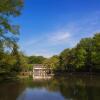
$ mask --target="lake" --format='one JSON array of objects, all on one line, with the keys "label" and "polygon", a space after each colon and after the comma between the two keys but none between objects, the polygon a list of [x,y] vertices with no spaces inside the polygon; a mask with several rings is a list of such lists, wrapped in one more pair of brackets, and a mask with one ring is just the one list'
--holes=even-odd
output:
[{"label": "lake", "polygon": [[100,76],[80,76],[68,75],[70,76],[55,78],[48,80],[33,80],[32,78],[22,79],[23,80],[9,81],[8,83],[8,81],[0,83],[0,100],[100,100]]}]

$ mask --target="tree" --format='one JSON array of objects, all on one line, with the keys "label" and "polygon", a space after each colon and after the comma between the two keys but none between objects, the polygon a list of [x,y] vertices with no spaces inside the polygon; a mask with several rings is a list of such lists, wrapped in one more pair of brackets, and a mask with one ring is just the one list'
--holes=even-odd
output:
[{"label": "tree", "polygon": [[93,38],[93,47],[91,59],[93,64],[93,69],[97,71],[98,70],[100,70],[100,33],[99,33],[95,34],[95,36]]},{"label": "tree", "polygon": [[44,62],[44,66],[46,66],[46,68],[54,70],[57,70],[59,66],[59,57],[55,55],[56,56],[54,56],[50,58],[45,60]]},{"label": "tree", "polygon": [[66,50],[62,51],[59,58],[60,58],[60,63],[61,69],[67,71],[68,69],[68,65],[69,59],[68,59],[70,55],[69,56],[70,49],[64,49]]},{"label": "tree", "polygon": [[87,71],[91,72],[95,70],[98,71],[96,70],[100,70],[100,60],[99,62],[100,56],[100,33],[96,33],[98,34],[95,34],[95,36],[91,38],[85,38],[81,39],[81,41],[77,44],[75,48],[70,49],[66,49],[63,51],[61,53],[59,59],[60,57],[60,64],[61,68],[60,69],[67,71],[75,71],[73,70],[80,71]]},{"label": "tree", "polygon": [[28,62],[30,64],[42,64],[43,62],[46,58],[45,58],[41,56],[31,56],[27,58],[29,59]]},{"label": "tree", "polygon": [[26,56],[21,52],[19,53],[20,57],[19,60],[20,58],[20,67],[22,72],[28,71],[29,70],[28,65],[29,67],[28,62],[28,57]]},{"label": "tree", "polygon": [[14,58],[16,61],[14,65],[13,66],[12,71],[17,72],[17,73],[21,71],[21,64],[20,53],[19,53],[17,44],[15,43],[13,46],[13,48],[11,54]]},{"label": "tree", "polygon": [[92,71],[93,64],[92,63],[92,58],[91,60],[92,55],[93,43],[92,38],[84,38],[84,40],[83,38],[77,46],[79,46],[84,50],[83,54],[83,56],[85,52],[85,58],[83,60],[85,59],[85,63],[84,61],[85,65],[83,66],[85,66],[87,71]]},{"label": "tree", "polygon": [[22,0],[0,0],[0,41],[1,43],[0,44],[2,44],[0,48],[3,47],[2,45],[6,45],[7,43],[7,45],[11,43],[14,43],[15,42],[15,38],[19,33],[19,27],[20,26],[11,24],[10,18],[12,17],[16,17],[20,15],[21,9],[23,5],[23,4]]},{"label": "tree", "polygon": [[[11,23],[11,19],[12,17],[16,17],[20,15],[22,6],[23,6],[23,1],[21,0],[0,0],[0,72],[6,73],[10,72],[9,73],[13,70],[11,69],[17,70],[16,71],[18,70],[16,68],[14,69],[15,65],[16,64],[18,64],[17,44],[16,41],[17,43],[17,38],[19,34],[19,27],[18,25],[14,25]],[[7,49],[9,50],[9,53],[6,52],[4,51]],[[11,52],[13,52],[13,56],[12,53],[10,53]]]},{"label": "tree", "polygon": [[75,61],[74,65],[76,70],[84,70],[85,68],[84,69],[85,65],[85,56],[86,58],[85,54],[86,56],[86,51],[80,46],[76,45],[78,46],[75,48]]},{"label": "tree", "polygon": [[60,58],[60,65],[62,70],[69,71],[74,71],[75,67],[74,69],[75,65],[75,49],[73,48],[71,49],[65,49],[62,53],[61,51]]}]

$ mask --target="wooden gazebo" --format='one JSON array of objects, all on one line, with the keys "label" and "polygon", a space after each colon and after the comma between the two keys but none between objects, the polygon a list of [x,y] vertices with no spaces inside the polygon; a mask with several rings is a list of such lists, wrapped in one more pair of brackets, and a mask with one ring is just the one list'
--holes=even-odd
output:
[{"label": "wooden gazebo", "polygon": [[52,70],[49,68],[48,68],[41,64],[34,64],[33,67],[33,78],[36,79],[44,79],[51,78],[52,74]]}]

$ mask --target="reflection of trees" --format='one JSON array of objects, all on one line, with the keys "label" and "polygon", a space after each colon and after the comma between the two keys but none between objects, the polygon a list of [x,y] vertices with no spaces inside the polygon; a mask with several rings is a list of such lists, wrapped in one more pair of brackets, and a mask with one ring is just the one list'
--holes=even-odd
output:
[{"label": "reflection of trees", "polygon": [[54,79],[56,78],[50,80],[46,80],[34,81],[31,79],[22,80],[21,82],[10,83],[6,84],[8,83],[2,84],[0,86],[0,100],[16,100],[16,99],[23,91],[26,87],[29,87],[34,89],[35,88],[46,88],[48,91],[59,92],[65,97],[63,98],[69,99],[67,98],[74,100],[100,100],[100,94],[99,96],[100,90],[100,78],[92,77],[92,78],[85,76],[87,77],[78,77],[72,76],[68,76],[65,78],[58,78]]},{"label": "reflection of trees", "polygon": [[67,77],[65,80],[65,78],[51,79],[53,80],[43,81],[33,82],[33,87],[37,87],[35,86],[42,88],[40,87],[44,87],[50,91],[56,91],[54,92],[58,91],[62,93],[61,94],[67,99],[68,98],[72,98],[74,100],[99,100],[100,98],[99,94],[100,90],[99,86],[100,82],[100,81],[96,80],[95,78],[91,79],[90,77],[82,77],[84,78],[80,77],[76,77],[71,76]]},{"label": "reflection of trees", "polygon": [[[75,100],[96,100],[100,99],[100,95],[98,98],[97,94],[99,93],[100,89],[100,88],[96,89],[98,88],[96,87],[94,81],[93,83],[94,80],[89,79],[91,78],[85,78],[87,79],[83,78],[84,79],[74,77],[70,77],[67,79],[63,79],[58,81],[58,84],[61,84],[57,86],[60,86],[60,90],[63,96],[67,98],[73,98]],[[98,84],[97,87],[98,86],[100,82],[98,82]]]},{"label": "reflection of trees", "polygon": [[24,89],[25,88],[25,84],[22,83],[18,81],[19,82],[8,82],[1,84],[0,85],[0,100],[16,100],[16,99],[21,93]]}]

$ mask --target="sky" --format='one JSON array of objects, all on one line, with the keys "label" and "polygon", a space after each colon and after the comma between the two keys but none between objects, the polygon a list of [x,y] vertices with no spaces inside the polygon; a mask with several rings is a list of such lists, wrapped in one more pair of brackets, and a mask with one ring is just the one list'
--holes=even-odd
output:
[{"label": "sky", "polygon": [[92,37],[95,33],[100,32],[100,0],[23,0],[25,1],[24,6],[22,10],[22,14],[18,17],[14,19],[14,23],[20,25],[20,29],[19,44],[21,49],[25,54],[29,56],[34,55],[39,56],[50,57],[54,55],[57,55],[65,49],[68,48],[73,48],[80,40],[81,39],[87,37]]}]

